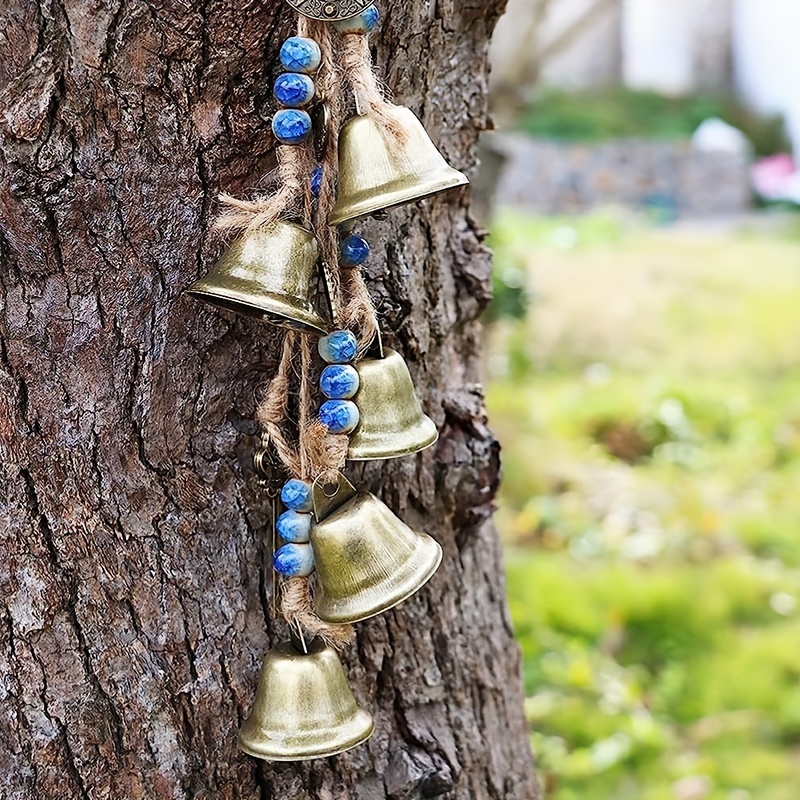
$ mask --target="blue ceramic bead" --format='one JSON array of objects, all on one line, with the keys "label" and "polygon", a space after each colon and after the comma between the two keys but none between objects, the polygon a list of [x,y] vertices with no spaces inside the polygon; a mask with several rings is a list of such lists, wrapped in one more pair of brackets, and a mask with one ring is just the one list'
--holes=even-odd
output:
[{"label": "blue ceramic bead", "polygon": [[310,513],[300,513],[290,510],[279,516],[276,525],[277,532],[282,538],[288,542],[297,543],[306,543],[310,541],[310,532],[312,519]]},{"label": "blue ceramic bead", "polygon": [[324,172],[322,166],[317,166],[313,171],[311,177],[311,190],[314,197],[319,197],[321,189]]},{"label": "blue ceramic bead", "polygon": [[293,145],[300,144],[309,138],[312,130],[312,122],[309,114],[304,111],[295,109],[281,109],[273,116],[272,129],[277,139],[284,144]]},{"label": "blue ceramic bead", "polygon": [[275,571],[286,577],[301,577],[310,575],[314,570],[314,559],[313,550],[310,544],[299,544],[291,543],[283,546],[274,553],[273,562]]},{"label": "blue ceramic bead", "polygon": [[307,73],[312,73],[317,70],[321,62],[321,52],[317,43],[310,39],[299,37],[291,37],[285,41],[280,50],[280,60],[285,69],[292,72]]},{"label": "blue ceramic bead", "polygon": [[352,332],[343,330],[333,332],[327,336],[320,338],[318,346],[319,354],[324,361],[330,364],[344,364],[354,360],[357,353],[358,347],[357,339]]},{"label": "blue ceramic bead", "polygon": [[312,501],[312,485],[304,481],[297,479],[291,479],[284,484],[281,493],[281,500],[286,507],[291,510],[301,512],[310,512],[313,506]]},{"label": "blue ceramic bead", "polygon": [[354,17],[348,19],[336,21],[334,25],[337,30],[342,33],[368,33],[375,29],[380,19],[380,13],[378,9],[375,5],[371,5]]},{"label": "blue ceramic bead", "polygon": [[331,399],[323,403],[318,413],[318,418],[328,429],[332,434],[349,434],[357,427],[359,420],[359,413],[357,405],[349,400]]},{"label": "blue ceramic bead", "polygon": [[283,106],[293,108],[301,108],[309,104],[313,98],[315,93],[314,81],[306,75],[295,73],[284,73],[277,78],[274,85],[274,94],[277,101]]},{"label": "blue ceramic bead", "polygon": [[343,262],[348,265],[358,266],[365,263],[370,253],[370,247],[367,241],[357,234],[350,234],[343,239],[340,245],[340,249]]},{"label": "blue ceramic bead", "polygon": [[334,364],[326,367],[323,371],[320,378],[320,387],[323,394],[330,399],[350,399],[357,393],[360,383],[359,374],[355,368],[349,365],[338,365]]}]

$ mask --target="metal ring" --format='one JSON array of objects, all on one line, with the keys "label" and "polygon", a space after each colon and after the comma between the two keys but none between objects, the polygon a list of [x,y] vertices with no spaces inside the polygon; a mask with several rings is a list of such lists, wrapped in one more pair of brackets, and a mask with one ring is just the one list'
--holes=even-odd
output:
[{"label": "metal ring", "polygon": [[332,481],[321,486],[322,493],[329,499],[335,497],[339,490],[339,487],[337,483]]}]

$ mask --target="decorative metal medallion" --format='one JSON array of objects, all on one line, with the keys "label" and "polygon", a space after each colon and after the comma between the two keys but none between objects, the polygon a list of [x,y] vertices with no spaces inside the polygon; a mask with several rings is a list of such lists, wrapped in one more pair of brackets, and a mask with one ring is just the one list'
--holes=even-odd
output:
[{"label": "decorative metal medallion", "polygon": [[326,21],[334,21],[348,19],[357,15],[372,4],[373,0],[285,0],[289,5],[305,16],[314,19]]}]

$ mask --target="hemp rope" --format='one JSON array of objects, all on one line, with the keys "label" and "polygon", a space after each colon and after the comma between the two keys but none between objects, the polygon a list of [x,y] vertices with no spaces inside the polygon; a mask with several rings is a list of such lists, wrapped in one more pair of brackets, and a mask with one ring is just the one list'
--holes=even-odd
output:
[{"label": "hemp rope", "polygon": [[266,227],[280,218],[298,218],[307,226],[311,215],[311,201],[310,192],[306,191],[313,168],[313,158],[309,148],[281,145],[276,150],[278,163],[274,178],[278,184],[278,190],[270,195],[258,197],[250,201],[237,198],[225,193],[219,194],[219,199],[225,210],[217,219],[214,227],[220,231],[249,232]]},{"label": "hemp rope", "polygon": [[299,474],[301,470],[301,460],[297,449],[287,438],[284,428],[290,395],[290,384],[293,358],[298,334],[293,331],[285,331],[282,350],[277,372],[270,382],[263,397],[256,410],[257,419],[273,444],[280,459],[291,474]]},{"label": "hemp rope", "polygon": [[[309,418],[313,402],[310,379],[311,363],[311,336],[288,330],[285,335],[278,369],[268,387],[263,400],[257,410],[257,417],[273,444],[280,459],[293,475],[298,475],[307,480],[315,478],[314,470],[321,474],[331,468],[329,464],[340,463],[333,475],[345,464],[348,436],[332,436],[318,420]],[[280,610],[289,626],[300,626],[314,636],[318,636],[327,644],[340,649],[349,644],[355,635],[351,625],[331,625],[322,621],[313,611],[313,591],[311,577],[296,577],[283,580],[280,587]],[[292,377],[296,377],[295,358],[299,343],[300,353],[300,418],[299,447],[295,448],[288,440],[284,429],[291,392]]]},{"label": "hemp rope", "polygon": [[328,221],[336,202],[338,171],[339,135],[344,113],[344,99],[342,91],[343,76],[334,56],[334,43],[331,25],[319,22],[309,26],[310,32],[320,48],[322,55],[321,67],[316,82],[319,94],[328,109],[328,130],[321,157],[322,177],[319,194],[311,223],[320,248],[321,258],[330,290],[330,299],[335,323],[339,324],[339,312],[342,307],[341,280],[338,264],[339,256],[339,237],[336,228],[329,225]]},{"label": "hemp rope", "polygon": [[407,136],[405,130],[391,111],[397,107],[386,100],[385,94],[380,85],[372,61],[369,45],[369,40],[367,34],[344,34],[341,38],[342,44],[340,53],[345,77],[354,94],[357,114],[370,114],[392,135],[400,142],[406,141]]},{"label": "hemp rope", "polygon": [[327,644],[338,649],[342,649],[352,642],[355,634],[354,628],[350,625],[330,625],[323,622],[313,612],[313,596],[311,584],[308,578],[295,577],[284,580],[281,586],[281,610],[286,620],[289,625],[298,625],[310,633],[319,637]]}]

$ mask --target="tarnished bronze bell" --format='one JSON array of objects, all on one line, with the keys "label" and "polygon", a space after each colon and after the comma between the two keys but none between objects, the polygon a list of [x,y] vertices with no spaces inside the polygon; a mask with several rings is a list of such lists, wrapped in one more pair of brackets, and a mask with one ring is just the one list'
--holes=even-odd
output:
[{"label": "tarnished bronze bell", "polygon": [[438,431],[434,422],[424,414],[420,403],[415,393],[408,367],[400,354],[391,349],[386,349],[384,358],[366,358],[355,364],[360,379],[359,388],[354,399],[359,408],[360,420],[350,439],[348,454],[349,460],[362,461],[406,456],[422,450],[434,444],[438,438]]},{"label": "tarnished bronze bell", "polygon": [[307,654],[290,642],[283,643],[268,653],[264,662],[251,715],[242,726],[239,736],[239,747],[249,755],[269,761],[300,761],[331,756],[361,744],[369,738],[373,730],[373,719],[367,711],[359,707],[349,686],[341,663],[335,650],[317,641],[309,644]]},{"label": "tarnished bronze bell", "polygon": [[341,130],[339,144],[339,178],[337,203],[330,216],[330,223],[336,225],[367,216],[388,208],[412,202],[445,190],[470,183],[465,175],[448,165],[431,140],[418,118],[408,108],[397,106],[386,112],[392,116],[405,135],[400,141],[373,116],[367,115],[354,116],[345,123]]},{"label": "tarnished bronze bell", "polygon": [[314,551],[316,575],[315,610],[319,617],[328,623],[352,623],[372,617],[392,608],[418,591],[434,574],[442,559],[442,550],[439,544],[427,534],[414,532],[374,495],[358,491],[340,474],[337,483],[329,485],[316,482],[313,488],[315,521],[311,530],[311,543]]},{"label": "tarnished bronze bell", "polygon": [[326,296],[320,289],[320,274],[317,269],[318,249],[316,241],[312,233],[295,224],[277,221],[263,229],[245,234],[234,240],[208,275],[196,281],[188,290],[188,294],[219,307],[286,327],[326,333],[331,329],[330,314]]}]

